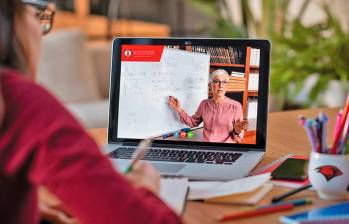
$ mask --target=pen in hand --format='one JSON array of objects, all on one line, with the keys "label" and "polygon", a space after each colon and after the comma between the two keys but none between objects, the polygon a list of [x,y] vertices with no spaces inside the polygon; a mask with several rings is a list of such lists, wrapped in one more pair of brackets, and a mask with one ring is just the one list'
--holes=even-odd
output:
[{"label": "pen in hand", "polygon": [[153,140],[151,139],[145,139],[140,142],[135,152],[133,153],[132,160],[131,164],[128,166],[124,172],[126,174],[132,171],[133,167],[139,160],[143,159],[151,144]]}]

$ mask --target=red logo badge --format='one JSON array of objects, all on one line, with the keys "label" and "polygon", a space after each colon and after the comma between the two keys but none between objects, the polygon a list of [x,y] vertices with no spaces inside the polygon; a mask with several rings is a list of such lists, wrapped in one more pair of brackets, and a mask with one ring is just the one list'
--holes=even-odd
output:
[{"label": "red logo badge", "polygon": [[328,181],[332,179],[337,176],[339,176],[343,174],[342,171],[335,166],[330,165],[327,165],[316,168],[315,170],[322,174],[326,179]]},{"label": "red logo badge", "polygon": [[125,50],[124,55],[126,56],[124,57],[130,58],[132,55],[132,51],[130,50]]}]

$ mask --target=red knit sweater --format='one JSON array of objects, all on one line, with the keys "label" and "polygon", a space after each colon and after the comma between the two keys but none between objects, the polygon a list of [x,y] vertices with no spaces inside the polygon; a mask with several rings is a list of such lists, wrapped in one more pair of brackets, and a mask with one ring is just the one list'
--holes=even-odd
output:
[{"label": "red knit sweater", "polygon": [[0,142],[0,223],[37,224],[39,219],[37,197],[37,190],[39,185],[44,185],[60,199],[71,213],[80,220],[82,224],[149,223],[181,223],[180,219],[157,197],[145,189],[136,189],[132,186],[118,173],[114,169],[109,161],[101,153],[94,141],[89,137],[78,123],[53,96],[41,87],[23,78],[16,71],[8,70],[0,73],[2,91],[6,108],[4,121],[1,125]]}]

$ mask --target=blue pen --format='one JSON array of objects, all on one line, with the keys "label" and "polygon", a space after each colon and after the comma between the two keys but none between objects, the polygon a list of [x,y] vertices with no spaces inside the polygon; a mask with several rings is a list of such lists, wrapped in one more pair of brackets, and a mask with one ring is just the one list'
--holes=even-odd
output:
[{"label": "blue pen", "polygon": [[307,119],[303,116],[299,116],[299,124],[303,126],[306,131],[306,132],[308,136],[308,138],[310,142],[311,146],[313,150],[314,151],[315,151],[315,147],[314,143],[312,139],[312,136],[311,131],[308,125]]},{"label": "blue pen", "polygon": [[328,117],[322,112],[320,112],[320,119],[322,122],[322,147],[323,147],[322,149],[323,153],[330,153],[328,152],[327,137],[327,131]]},{"label": "blue pen", "polygon": [[311,120],[306,120],[304,124],[304,126],[308,135],[313,151],[317,151],[315,139],[315,135],[312,129],[312,127],[313,121]]},{"label": "blue pen", "polygon": [[257,209],[264,208],[272,207],[278,205],[282,205],[293,204],[295,206],[305,205],[308,204],[312,204],[312,200],[309,198],[306,198],[302,199],[292,200],[281,202],[273,203],[269,205],[257,207]]},{"label": "blue pen", "polygon": [[317,142],[317,148],[318,152],[323,153],[323,147],[322,142],[323,144],[322,137],[322,122],[320,118],[319,119],[319,115],[315,120],[315,127]]}]

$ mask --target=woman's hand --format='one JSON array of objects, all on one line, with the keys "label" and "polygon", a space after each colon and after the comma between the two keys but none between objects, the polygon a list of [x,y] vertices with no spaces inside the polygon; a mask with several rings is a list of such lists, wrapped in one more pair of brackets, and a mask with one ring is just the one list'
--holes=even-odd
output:
[{"label": "woman's hand", "polygon": [[127,174],[126,173],[126,178],[136,187],[142,187],[146,188],[154,193],[154,194],[159,195],[160,189],[160,174],[154,169],[152,165],[146,162],[142,161],[138,161],[133,167],[131,172]]},{"label": "woman's hand", "polygon": [[242,120],[244,121],[237,120],[236,122],[235,120],[234,127],[234,133],[236,134],[240,134],[243,130],[246,131],[248,126],[248,121],[246,120]]},{"label": "woman's hand", "polygon": [[180,103],[178,99],[172,96],[169,96],[168,101],[169,106],[178,113],[180,113],[182,110]]},{"label": "woman's hand", "polygon": [[40,187],[39,190],[39,209],[41,217],[41,219],[48,221],[53,224],[79,224],[78,220],[75,219],[69,216],[64,209],[62,204],[59,199],[58,199],[44,187]]}]

